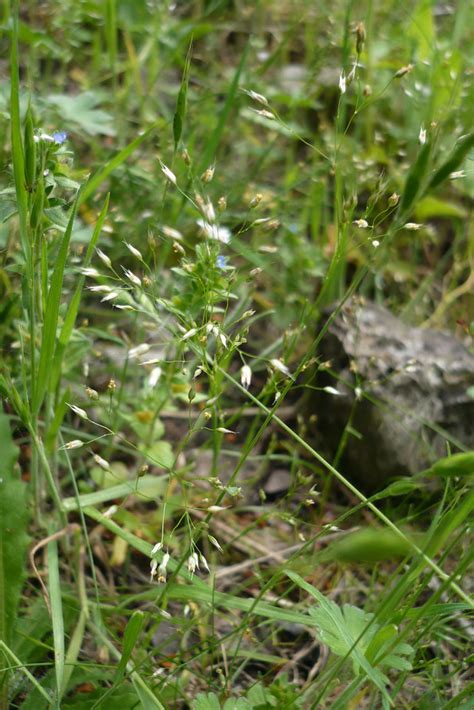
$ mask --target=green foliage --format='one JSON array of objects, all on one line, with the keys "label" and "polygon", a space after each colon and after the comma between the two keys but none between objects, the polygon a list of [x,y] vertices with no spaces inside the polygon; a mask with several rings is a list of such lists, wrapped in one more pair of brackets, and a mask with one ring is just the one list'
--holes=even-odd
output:
[{"label": "green foliage", "polygon": [[[27,532],[29,520],[26,492],[26,486],[20,479],[16,463],[18,456],[18,449],[13,442],[10,427],[10,421],[4,412],[0,409],[0,459],[2,463],[0,481],[0,639],[6,646],[10,646],[13,640],[22,588],[26,577],[25,561],[29,538]],[[4,671],[0,680],[2,698],[7,694],[7,675]],[[2,666],[5,670],[5,661],[9,658],[2,654],[1,658]]]},{"label": "green foliage", "polygon": [[267,687],[260,683],[254,684],[247,692],[244,696],[237,698],[229,698],[221,704],[218,696],[214,693],[199,693],[193,703],[192,710],[264,710],[270,708],[280,708],[284,707],[290,710],[296,710],[302,706],[303,701],[297,692],[294,685],[290,684],[286,676],[282,676]]},{"label": "green foliage", "polygon": [[415,650],[409,645],[401,642],[392,644],[397,635],[397,629],[394,625],[380,626],[375,620],[374,614],[368,613],[357,607],[346,604],[341,607],[324,596],[295,573],[287,572],[289,577],[318,601],[319,608],[311,607],[308,612],[316,622],[322,641],[327,644],[335,655],[351,659],[353,672],[356,677],[362,672],[380,690],[384,698],[388,699],[386,687],[389,681],[381,668],[404,670],[410,670],[412,664],[403,656],[411,656]]},{"label": "green foliage", "polygon": [[409,541],[401,539],[397,534],[390,530],[378,528],[365,528],[349,534],[334,542],[327,551],[327,559],[337,560],[356,563],[371,563],[408,556],[412,551]]},{"label": "green foliage", "polygon": [[102,100],[102,96],[93,91],[89,91],[73,96],[65,94],[52,94],[47,97],[47,101],[54,109],[61,118],[61,125],[71,127],[72,130],[78,129],[90,136],[102,135],[109,136],[116,136],[116,130],[114,124],[113,117],[108,113],[98,108]]}]

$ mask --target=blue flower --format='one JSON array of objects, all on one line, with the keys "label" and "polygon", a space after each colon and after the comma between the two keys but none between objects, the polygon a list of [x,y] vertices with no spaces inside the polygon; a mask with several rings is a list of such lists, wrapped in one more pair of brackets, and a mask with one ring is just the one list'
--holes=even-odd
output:
[{"label": "blue flower", "polygon": [[66,142],[68,136],[66,132],[64,131],[57,131],[53,133],[53,139],[56,144],[60,145]]},{"label": "blue flower", "polygon": [[219,255],[216,260],[216,266],[218,269],[222,269],[222,270],[226,268],[226,262],[227,260],[225,256],[221,255]]}]

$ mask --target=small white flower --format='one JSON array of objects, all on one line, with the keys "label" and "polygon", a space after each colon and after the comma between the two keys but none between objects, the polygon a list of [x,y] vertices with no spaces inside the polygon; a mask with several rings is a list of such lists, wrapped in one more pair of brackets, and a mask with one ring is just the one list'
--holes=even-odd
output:
[{"label": "small white flower", "polygon": [[110,471],[111,469],[109,462],[108,462],[100,456],[96,454],[93,456],[94,460],[99,467],[106,471]]},{"label": "small white flower", "polygon": [[80,417],[84,419],[89,419],[87,412],[83,409],[74,405],[68,404],[68,405],[72,411]]},{"label": "small white flower", "polygon": [[339,78],[339,87],[341,94],[345,94],[346,92],[346,85],[347,87],[346,77],[343,71],[341,71]]},{"label": "small white flower", "polygon": [[153,547],[151,551],[151,555],[156,555],[163,547],[163,543],[161,542],[157,542]]},{"label": "small white flower", "polygon": [[172,184],[176,185],[177,183],[177,179],[175,175],[164,163],[160,161],[161,170],[165,176]]},{"label": "small white flower", "polygon": [[143,258],[141,252],[135,247],[129,243],[128,242],[124,242],[125,245],[132,254],[137,258],[143,262]]},{"label": "small white flower", "polygon": [[210,573],[210,569],[207,561],[204,555],[200,554],[199,556],[199,560],[201,564],[208,573]]},{"label": "small white flower", "polygon": [[140,356],[146,353],[150,350],[150,345],[146,343],[144,343],[136,346],[130,349],[128,354],[130,359],[132,359]]},{"label": "small white flower", "polygon": [[112,291],[108,295],[104,296],[101,300],[101,302],[107,302],[112,300],[118,297],[120,293]]},{"label": "small white flower", "polygon": [[95,292],[100,293],[110,293],[112,292],[112,288],[104,284],[102,285],[97,285],[88,287],[88,290],[95,293]]},{"label": "small white flower", "polygon": [[409,222],[404,225],[404,228],[411,231],[417,231],[424,226],[421,224]]},{"label": "small white flower", "polygon": [[375,248],[379,247],[380,243],[378,240],[372,240],[372,246]]},{"label": "small white flower", "polygon": [[358,220],[354,220],[353,223],[355,225],[360,229],[367,229],[369,225],[368,226],[368,222],[364,219],[356,219]]},{"label": "small white flower", "polygon": [[252,378],[252,372],[251,368],[247,365],[243,365],[240,372],[240,378],[242,386],[247,390],[250,386]]},{"label": "small white flower", "polygon": [[327,393],[330,394],[337,396],[343,396],[343,393],[338,390],[337,389],[330,386],[327,386],[321,389]]},{"label": "small white flower", "polygon": [[155,575],[157,570],[158,564],[157,560],[153,559],[150,563],[150,581],[153,581],[153,579]]},{"label": "small white flower", "polygon": [[162,370],[161,367],[157,367],[153,368],[148,378],[148,384],[150,388],[154,388],[158,382],[162,374]]},{"label": "small white flower", "polygon": [[254,109],[254,112],[259,115],[265,118],[272,120],[276,119],[275,118],[274,114],[270,111],[264,109],[262,110],[258,110]]},{"label": "small white flower", "polygon": [[201,180],[205,183],[207,183],[211,182],[214,176],[215,170],[215,165],[213,165],[206,169],[204,173],[201,176]]},{"label": "small white flower", "polygon": [[211,535],[208,535],[208,539],[211,544],[218,549],[218,551],[222,553],[224,551],[223,550],[216,538]]},{"label": "small white flower", "polygon": [[200,205],[201,211],[204,217],[208,223],[214,223],[216,219],[216,214],[212,202],[208,200]]},{"label": "small white flower", "polygon": [[168,563],[170,559],[170,555],[167,551],[163,556],[163,557],[162,561],[158,567],[158,580],[161,584],[162,583],[166,582],[166,571]]},{"label": "small white flower", "polygon": [[141,281],[139,277],[135,275],[131,270],[125,269],[124,272],[127,278],[136,286],[141,287]]},{"label": "small white flower", "polygon": [[68,450],[80,448],[83,446],[83,442],[80,440],[72,440],[64,445],[64,446],[59,449],[62,450]]},{"label": "small white flower", "polygon": [[195,552],[193,554],[189,556],[187,562],[187,566],[188,572],[192,575],[193,575],[197,567],[196,560],[197,556]]},{"label": "small white flower", "polygon": [[207,222],[203,220],[197,220],[197,223],[201,229],[204,233],[206,237],[213,239],[222,243],[226,244],[230,243],[231,237],[231,233],[229,229],[225,227],[219,226],[214,224],[212,225]]},{"label": "small white flower", "polygon": [[219,340],[220,340],[223,347],[226,348],[227,346],[227,340],[225,335],[221,332],[218,334]]},{"label": "small white flower", "polygon": [[178,231],[178,230],[168,226],[165,225],[161,227],[161,230],[165,236],[166,236],[179,241],[183,239],[183,237],[182,233]]},{"label": "small white flower", "polygon": [[286,376],[291,377],[291,375],[289,369],[281,360],[275,358],[270,360],[270,364],[271,364],[273,368],[277,370]]},{"label": "small white flower", "polygon": [[196,328],[191,328],[191,329],[184,333],[183,337],[182,335],[182,340],[184,341],[194,336],[198,331],[198,329]]},{"label": "small white flower", "polygon": [[112,264],[111,260],[101,249],[97,248],[96,247],[96,252],[99,257],[104,264],[109,268],[112,269]]},{"label": "small white flower", "polygon": [[265,106],[268,106],[268,102],[267,98],[263,95],[252,90],[244,90],[245,93],[253,100]]},{"label": "small white flower", "polygon": [[427,133],[425,128],[422,125],[420,128],[418,139],[420,145],[424,145],[426,142]]}]

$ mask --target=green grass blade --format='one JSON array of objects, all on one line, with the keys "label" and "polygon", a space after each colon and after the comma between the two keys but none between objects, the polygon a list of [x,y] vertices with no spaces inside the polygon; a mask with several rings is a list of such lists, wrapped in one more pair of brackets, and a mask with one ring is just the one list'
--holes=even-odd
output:
[{"label": "green grass blade", "polygon": [[173,120],[173,126],[174,148],[176,152],[182,134],[186,112],[187,98],[187,94],[189,78],[189,73],[191,57],[191,45],[190,47],[185,62],[181,84],[177,99],[175,112]]},{"label": "green grass blade", "polygon": [[128,159],[133,153],[148,137],[158,126],[158,121],[151,125],[148,129],[138,136],[112,158],[89,179],[81,192],[80,203],[84,202],[91,196],[113,171]]},{"label": "green grass blade", "polygon": [[235,73],[227,94],[225,102],[216,125],[204,152],[200,165],[200,169],[203,170],[211,165],[215,160],[215,155],[229,116],[232,109],[239,84],[240,77],[246,64],[247,59],[250,47],[250,35],[246,44],[239,64]]},{"label": "green grass blade", "polygon": [[157,477],[149,474],[141,477],[134,481],[125,482],[100,490],[90,493],[80,495],[76,498],[75,496],[64,499],[63,504],[64,511],[75,511],[82,507],[93,506],[113,500],[123,498],[131,495],[153,499],[164,494],[167,483],[167,477]]},{"label": "green grass blade", "polygon": [[[70,303],[58,340],[51,369],[51,386],[54,391],[60,379],[62,362],[65,350],[69,342],[74,326],[79,308],[85,280],[85,276],[81,275]],[[99,215],[93,234],[88,246],[83,264],[84,269],[89,266],[96,245],[99,237],[107,214],[109,203],[109,196],[108,194],[103,208]]]},{"label": "green grass blade", "polygon": [[407,176],[399,207],[398,213],[400,220],[403,220],[410,212],[416,200],[420,193],[428,172],[431,154],[432,145],[431,141],[427,141],[421,148],[415,162],[409,172]]},{"label": "green grass blade", "polygon": [[428,189],[433,189],[437,187],[449,177],[449,175],[457,169],[467,155],[467,154],[474,146],[474,131],[459,138],[449,158],[436,170],[429,183]]},{"label": "green grass blade", "polygon": [[118,664],[114,681],[115,683],[120,682],[124,676],[128,664],[143,627],[144,621],[144,614],[140,611],[135,611],[129,620],[125,629],[124,635],[122,655]]},{"label": "green grass blade", "polygon": [[20,112],[19,65],[18,50],[18,20],[19,4],[18,0],[12,0],[12,19],[10,57],[10,72],[11,90],[10,101],[11,135],[13,170],[20,227],[20,238],[27,265],[30,261],[30,252],[27,233],[27,194],[25,184],[25,171]]},{"label": "green grass blade", "polygon": [[47,546],[48,573],[49,589],[53,633],[56,687],[58,707],[63,690],[64,682],[65,658],[64,625],[62,606],[57,540],[51,540]]},{"label": "green grass blade", "polygon": [[34,394],[32,404],[33,413],[38,413],[44,398],[51,376],[51,362],[55,351],[57,328],[64,275],[70,240],[78,206],[81,192],[79,191],[74,202],[66,229],[63,236],[57,257],[47,297],[45,317],[43,326],[40,356],[37,375],[34,388]]}]

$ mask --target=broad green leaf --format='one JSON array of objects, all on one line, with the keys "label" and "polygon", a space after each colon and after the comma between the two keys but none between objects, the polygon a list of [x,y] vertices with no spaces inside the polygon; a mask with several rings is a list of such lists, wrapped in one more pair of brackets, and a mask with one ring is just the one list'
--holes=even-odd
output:
[{"label": "broad green leaf", "polygon": [[426,196],[417,203],[415,207],[415,217],[420,222],[424,222],[424,221],[434,217],[449,218],[449,217],[461,219],[467,217],[467,211],[462,205],[432,196]]},{"label": "broad green leaf", "polygon": [[448,477],[453,476],[469,476],[474,474],[474,451],[467,452],[462,452],[441,459],[434,463],[429,472],[438,476]]},{"label": "broad green leaf", "polygon": [[141,450],[144,456],[153,464],[169,470],[173,467],[175,459],[175,453],[174,453],[170,443],[165,441],[157,441],[149,447],[141,447]]},{"label": "broad green leaf", "polygon": [[[19,451],[12,441],[9,420],[0,408],[0,459],[2,463],[0,474],[0,640],[9,647],[13,639],[22,587],[26,576],[26,555],[29,539],[27,534],[28,516],[26,497],[26,486],[20,479],[15,467]],[[0,697],[7,692],[7,673],[0,673]],[[0,670],[5,662],[5,656],[0,653]]]},{"label": "broad green leaf", "polygon": [[364,562],[375,562],[408,556],[412,551],[409,542],[401,538],[389,529],[375,528],[365,528],[349,534],[333,542],[329,547],[324,555],[325,559],[359,563]]},{"label": "broad green leaf", "polygon": [[99,135],[115,136],[116,132],[114,125],[113,117],[108,113],[98,108],[101,98],[100,94],[91,91],[76,95],[56,94],[50,95],[47,99],[48,103],[55,108],[60,115],[64,126],[76,127],[88,134],[92,136]]},{"label": "broad green leaf", "polygon": [[336,655],[350,657],[356,677],[362,669],[372,683],[379,689],[385,699],[389,699],[386,687],[388,680],[384,674],[373,666],[366,658],[365,652],[372,638],[377,630],[377,626],[372,622],[373,616],[356,607],[345,605],[342,609],[335,603],[328,599],[315,588],[294,572],[287,570],[286,573],[292,581],[311,595],[320,603],[318,608],[312,607],[309,611],[319,630],[321,638]]}]

